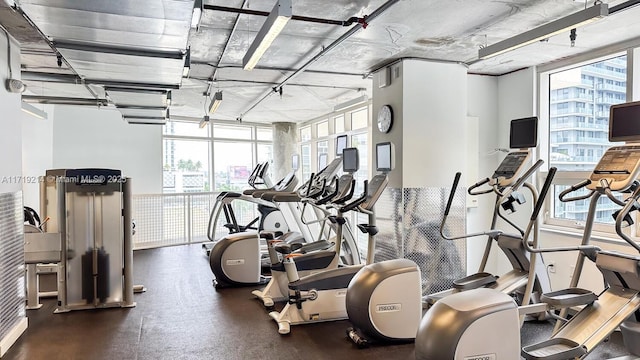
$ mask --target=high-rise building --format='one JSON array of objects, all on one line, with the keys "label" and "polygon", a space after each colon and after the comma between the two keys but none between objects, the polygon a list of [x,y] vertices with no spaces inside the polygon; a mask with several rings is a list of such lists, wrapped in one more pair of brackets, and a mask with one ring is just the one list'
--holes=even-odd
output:
[{"label": "high-rise building", "polygon": [[[625,55],[552,74],[550,78],[549,139],[550,164],[562,171],[591,171],[602,155],[612,144],[608,142],[609,106],[626,101],[627,60]],[[562,203],[556,200],[554,217],[584,221],[588,210],[588,201],[580,201],[569,203]],[[602,198],[597,217],[598,222],[612,222],[611,211],[614,207],[608,200]]]}]

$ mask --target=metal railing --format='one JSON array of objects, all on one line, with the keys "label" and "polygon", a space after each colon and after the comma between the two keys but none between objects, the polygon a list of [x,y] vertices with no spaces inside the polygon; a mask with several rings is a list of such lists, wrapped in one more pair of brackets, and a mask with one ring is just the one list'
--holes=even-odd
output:
[{"label": "metal railing", "polygon": [[[133,245],[135,249],[142,249],[196,243],[208,241],[206,232],[210,214],[214,206],[218,192],[202,192],[197,193],[133,195],[133,217],[135,224],[135,232]],[[255,209],[249,206],[240,206],[234,209],[239,222],[248,223],[255,215]],[[228,233],[223,226],[217,226],[218,231],[217,238],[224,236]]]}]

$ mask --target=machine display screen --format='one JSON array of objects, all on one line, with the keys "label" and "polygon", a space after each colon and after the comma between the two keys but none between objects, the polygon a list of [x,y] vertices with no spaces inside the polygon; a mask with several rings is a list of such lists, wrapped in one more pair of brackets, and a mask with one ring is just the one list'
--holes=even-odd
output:
[{"label": "machine display screen", "polygon": [[609,141],[612,142],[622,142],[621,141],[634,142],[640,141],[640,101],[638,102],[633,102],[611,106],[610,110],[609,129]]},{"label": "machine display screen", "polygon": [[343,151],[343,171],[349,173],[356,172],[359,168],[359,163],[358,148],[345,148]]},{"label": "machine display screen", "polygon": [[382,172],[387,172],[392,170],[392,151],[390,142],[376,144],[376,170]]},{"label": "machine display screen", "polygon": [[530,117],[528,118],[516,119],[511,121],[510,128],[510,148],[515,149],[533,148],[537,146],[537,124],[538,120],[537,117]]},{"label": "machine display screen", "polygon": [[292,157],[292,169],[293,171],[297,171],[299,168],[299,156],[298,154],[294,154]]},{"label": "machine display screen", "polygon": [[340,156],[343,154],[343,150],[347,147],[347,135],[341,135],[336,138],[336,156]]}]

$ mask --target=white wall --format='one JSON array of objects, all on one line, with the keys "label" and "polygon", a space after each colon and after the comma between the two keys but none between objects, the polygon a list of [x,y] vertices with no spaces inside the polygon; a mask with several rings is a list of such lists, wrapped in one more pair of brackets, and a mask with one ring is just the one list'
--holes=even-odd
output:
[{"label": "white wall", "polygon": [[[497,167],[499,158],[498,153],[494,153],[494,149],[498,147],[499,142],[498,123],[498,77],[492,76],[468,75],[468,115],[479,118],[478,134],[474,134],[478,137],[478,154],[472,154],[472,158],[468,159],[469,162],[477,161],[477,179],[467,179],[474,183],[483,178],[490,176]],[[487,230],[491,221],[495,198],[491,195],[477,196],[477,207],[469,208],[467,212],[467,232],[477,232]],[[477,237],[467,240],[467,272],[470,274],[478,271],[486,243],[486,237]],[[490,264],[491,269],[495,269],[495,264]]]},{"label": "white wall", "polygon": [[464,140],[467,115],[467,68],[458,64],[405,60],[403,64],[404,77],[403,100],[403,186],[420,188],[425,187],[450,187],[456,170],[467,169],[466,146],[457,145]]},{"label": "white wall", "polygon": [[[0,30],[0,78],[2,82],[0,85],[0,108],[2,112],[0,120],[0,193],[16,192],[21,190],[22,163],[21,158],[22,147],[21,142],[21,122],[22,118],[21,105],[21,94],[9,93],[5,86],[5,82],[9,77],[9,70],[7,64],[7,38]],[[11,67],[13,74],[13,78],[20,79],[20,51],[19,44],[13,39],[11,39]]]},{"label": "white wall", "polygon": [[34,106],[45,111],[48,115],[47,119],[39,119],[22,111],[21,122],[22,120],[22,172],[23,176],[26,180],[22,185],[24,205],[31,207],[40,213],[40,186],[39,182],[40,178],[45,175],[45,170],[53,168],[53,135],[54,107],[49,105],[46,106],[34,104]]},{"label": "white wall", "polygon": [[162,193],[162,127],[153,125],[132,125],[123,121],[119,112],[115,110],[67,106],[55,106],[55,120],[53,127],[53,168],[76,168],[89,167],[121,169],[124,175],[132,178],[133,194],[156,193]]}]

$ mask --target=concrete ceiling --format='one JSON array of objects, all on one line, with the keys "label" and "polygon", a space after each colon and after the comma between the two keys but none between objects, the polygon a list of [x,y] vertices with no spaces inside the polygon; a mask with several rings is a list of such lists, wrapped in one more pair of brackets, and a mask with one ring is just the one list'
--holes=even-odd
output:
[{"label": "concrete ceiling", "polygon": [[[263,16],[208,9],[215,6],[269,12],[275,4],[275,0],[205,0],[205,9],[198,29],[189,28],[194,0],[115,0],[111,1],[43,0],[20,0],[10,9],[11,0],[3,0],[10,5],[0,5],[0,23],[22,43],[22,75],[33,94],[42,97],[98,98],[113,102],[103,88],[111,86],[149,87],[173,90],[170,109],[172,116],[202,118],[209,101],[203,93],[223,91],[223,103],[212,118],[252,122],[305,121],[330,113],[335,105],[371,92],[370,72],[399,58],[419,58],[465,63],[471,73],[496,75],[585,53],[615,44],[640,38],[640,7],[634,6],[578,29],[576,44],[571,48],[568,32],[486,60],[478,60],[478,49],[592,6],[594,1],[554,0],[398,0],[337,0],[329,2],[310,0],[293,0],[293,15],[336,20],[379,14],[363,29],[358,25],[342,26],[295,20],[290,20],[253,71],[242,70],[242,59],[265,19]],[[303,72],[289,80],[289,76],[354,26],[358,31],[313,63]],[[191,69],[187,77],[181,76],[186,48],[190,48]],[[636,1],[604,1],[611,7]],[[390,5],[383,13],[375,11],[385,5]],[[282,90],[282,94],[272,92],[274,87]],[[58,67],[57,52],[63,57]]]}]

